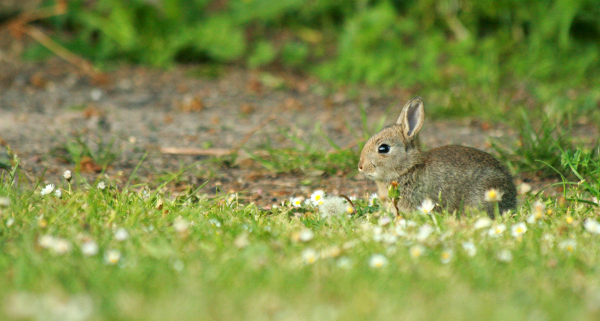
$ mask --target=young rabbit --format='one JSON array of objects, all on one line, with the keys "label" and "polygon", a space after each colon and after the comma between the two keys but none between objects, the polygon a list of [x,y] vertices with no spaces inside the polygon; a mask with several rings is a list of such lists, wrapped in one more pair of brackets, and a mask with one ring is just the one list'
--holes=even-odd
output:
[{"label": "young rabbit", "polygon": [[[467,208],[484,209],[490,217],[494,218],[494,204],[484,200],[486,190],[495,189],[502,195],[498,205],[500,213],[516,208],[516,189],[510,174],[497,160],[490,155],[474,148],[452,145],[436,148],[425,152],[421,151],[417,135],[424,121],[424,107],[421,97],[410,101],[404,106],[396,123],[383,129],[368,140],[363,148],[358,166],[359,171],[376,182],[379,195],[394,212],[414,211],[428,198],[450,212],[461,212]],[[387,197],[388,188],[392,182],[397,182],[400,196],[395,207]]]}]

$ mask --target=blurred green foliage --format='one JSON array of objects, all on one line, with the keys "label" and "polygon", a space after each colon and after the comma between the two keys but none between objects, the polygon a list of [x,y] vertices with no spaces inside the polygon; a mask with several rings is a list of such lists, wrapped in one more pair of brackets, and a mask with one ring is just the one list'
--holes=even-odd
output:
[{"label": "blurred green foliage", "polygon": [[[451,88],[451,93],[431,93],[432,99],[446,106],[440,113],[448,115],[465,113],[484,107],[506,110],[509,98],[501,97],[500,90],[521,86],[543,101],[549,101],[552,94],[563,95],[566,89],[587,90],[600,88],[600,43],[600,2],[596,0],[536,0],[523,3],[517,0],[484,0],[478,1],[438,0],[309,0],[215,0],[102,0],[92,1],[70,0],[67,14],[46,21],[58,31],[58,39],[70,49],[99,63],[115,59],[125,59],[132,62],[164,67],[178,61],[229,63],[244,64],[252,68],[270,66],[312,72],[333,83],[364,83],[374,86],[400,86],[419,89],[437,87]],[[580,100],[583,105],[589,97]]]}]

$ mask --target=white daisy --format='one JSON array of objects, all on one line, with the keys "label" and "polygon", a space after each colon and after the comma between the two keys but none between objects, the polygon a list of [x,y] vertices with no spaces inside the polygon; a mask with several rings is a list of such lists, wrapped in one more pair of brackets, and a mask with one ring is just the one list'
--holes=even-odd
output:
[{"label": "white daisy", "polygon": [[576,248],[576,241],[573,239],[568,239],[563,241],[562,241],[558,244],[558,248],[562,250],[566,251],[570,253],[574,252]]},{"label": "white daisy", "polygon": [[441,259],[441,263],[446,264],[450,262],[453,256],[453,250],[449,248],[447,248],[442,251],[440,259]]},{"label": "white daisy", "polygon": [[469,241],[470,242],[464,242],[463,241],[462,246],[468,256],[472,257],[476,254],[477,250],[477,249],[473,243]]},{"label": "white daisy", "polygon": [[120,251],[113,249],[106,251],[104,255],[104,260],[106,264],[113,265],[119,262],[121,258],[121,254]]},{"label": "white daisy", "polygon": [[488,230],[488,235],[491,237],[497,237],[501,236],[506,229],[506,225],[501,223],[493,227]]},{"label": "white daisy", "polygon": [[418,258],[422,256],[423,255],[425,251],[425,247],[423,245],[417,244],[416,244],[409,249],[410,256],[414,258]]},{"label": "white daisy", "polygon": [[53,184],[48,184],[41,190],[40,194],[43,196],[49,194],[53,192],[55,188],[55,185]]},{"label": "white daisy", "polygon": [[93,240],[89,240],[82,243],[80,248],[83,255],[88,256],[94,256],[98,253],[99,249],[99,248],[98,244],[94,241]]},{"label": "white daisy", "polygon": [[313,192],[310,198],[311,201],[314,206],[318,206],[321,205],[326,194],[325,193],[323,190],[315,190],[317,191]]},{"label": "white daisy", "polygon": [[176,218],[173,224],[173,229],[178,233],[184,233],[187,231],[189,224],[189,222],[181,217],[182,216],[180,216]]},{"label": "white daisy", "polygon": [[301,231],[298,236],[298,239],[303,242],[307,242],[313,239],[314,235],[314,233],[309,229],[305,229]]},{"label": "white daisy", "polygon": [[425,215],[430,214],[433,210],[435,206],[435,203],[429,198],[425,198],[419,207],[417,208],[420,213]]},{"label": "white daisy", "polygon": [[375,193],[374,193],[369,196],[369,206],[373,206],[375,202],[375,200],[379,199],[378,198],[378,195]]},{"label": "white daisy", "polygon": [[129,236],[129,235],[128,231],[124,228],[119,228],[115,231],[114,235],[116,240],[122,242],[120,241],[125,241]]},{"label": "white daisy", "polygon": [[416,236],[416,239],[421,242],[425,241],[431,234],[434,230],[434,228],[430,225],[426,223],[420,227],[418,232]]},{"label": "white daisy", "polygon": [[600,234],[600,223],[599,223],[595,220],[589,218],[584,221],[584,228],[589,232],[595,234]]},{"label": "white daisy", "polygon": [[502,199],[503,193],[497,189],[493,188],[488,190],[487,190],[484,195],[484,200],[487,202],[498,202]]},{"label": "white daisy", "polygon": [[71,244],[68,240],[60,238],[56,238],[51,248],[53,253],[56,254],[61,255],[66,253],[70,251],[71,249]]},{"label": "white daisy", "polygon": [[486,228],[492,225],[493,223],[493,221],[488,217],[481,217],[483,218],[479,218],[473,225],[474,228],[478,230],[484,228]]},{"label": "white daisy", "polygon": [[380,254],[375,254],[371,256],[369,260],[369,266],[372,268],[379,268],[383,267],[388,264],[388,260],[387,259],[384,255]]},{"label": "white daisy", "polygon": [[56,241],[56,238],[50,235],[43,235],[38,238],[38,244],[43,248],[52,248],[54,245]]},{"label": "white daisy", "polygon": [[526,183],[522,183],[518,186],[517,191],[518,189],[518,194],[523,195],[531,191],[532,190],[532,186],[530,184]]},{"label": "white daisy", "polygon": [[499,251],[496,255],[496,257],[499,261],[504,262],[508,262],[512,261],[513,257],[512,253],[508,250],[505,250],[507,249]]},{"label": "white daisy", "polygon": [[102,190],[106,188],[106,186],[105,182],[102,181],[98,183],[97,186],[98,189]]},{"label": "white daisy", "polygon": [[228,195],[226,199],[227,204],[232,204],[236,202],[237,202],[238,198],[238,194],[236,193],[232,193]]},{"label": "white daisy", "polygon": [[63,175],[63,176],[67,182],[70,182],[72,178],[72,172],[70,170],[66,170]]},{"label": "white daisy", "polygon": [[527,230],[527,227],[525,223],[523,222],[519,222],[521,223],[514,224],[511,229],[511,232],[514,237],[519,237],[523,235]]},{"label": "white daisy", "polygon": [[339,257],[337,260],[337,266],[344,269],[348,269],[352,267],[352,262],[348,257],[342,256],[344,257]]},{"label": "white daisy", "polygon": [[306,248],[302,253],[302,257],[303,261],[307,264],[313,264],[318,258],[318,252],[315,250],[311,248]]},{"label": "white daisy", "polygon": [[534,202],[533,207],[533,214],[536,215],[536,218],[542,218],[540,217],[544,214],[546,207],[546,205],[542,202],[538,200],[539,201]]},{"label": "white daisy", "polygon": [[302,207],[303,198],[299,197],[292,197],[291,199],[290,197],[290,202],[293,207]]}]

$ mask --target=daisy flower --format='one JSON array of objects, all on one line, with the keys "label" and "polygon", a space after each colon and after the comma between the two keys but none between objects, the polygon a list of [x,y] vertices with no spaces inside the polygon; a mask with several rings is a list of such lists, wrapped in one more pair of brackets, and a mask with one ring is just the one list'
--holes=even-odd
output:
[{"label": "daisy flower", "polygon": [[463,242],[462,245],[463,249],[464,249],[466,254],[470,257],[472,257],[476,254],[477,250],[477,249],[473,243],[469,241],[470,242]]},{"label": "daisy flower", "polygon": [[420,213],[426,215],[431,213],[435,206],[435,203],[429,198],[425,198],[419,207],[417,208]]},{"label": "daisy flower", "polygon": [[448,248],[446,249],[444,249],[441,254],[441,263],[446,264],[450,262],[453,256],[453,250]]},{"label": "daisy flower", "polygon": [[89,240],[82,243],[80,248],[83,255],[88,256],[94,256],[98,253],[99,249],[99,248],[98,244],[94,241],[93,240]]},{"label": "daisy flower", "polygon": [[40,194],[43,196],[49,194],[53,192],[55,188],[55,185],[53,184],[48,184],[41,190]]},{"label": "daisy flower", "polygon": [[60,199],[62,196],[62,191],[58,188],[57,188],[54,193],[56,197]]},{"label": "daisy flower", "polygon": [[354,209],[352,205],[348,204],[346,206],[346,212],[347,214],[351,214],[354,213]]},{"label": "daisy flower", "polygon": [[114,235],[116,240],[122,242],[120,241],[125,241],[129,236],[129,235],[128,231],[124,228],[119,228],[115,231]]},{"label": "daisy flower", "polygon": [[418,258],[422,256],[423,255],[425,251],[425,247],[419,244],[412,246],[409,250],[410,256],[414,258]]},{"label": "daisy flower", "polygon": [[303,198],[299,197],[292,197],[291,199],[290,197],[290,202],[293,207],[302,207],[302,204]]},{"label": "daisy flower", "polygon": [[563,241],[562,241],[558,244],[558,248],[562,250],[566,251],[570,253],[574,252],[576,248],[576,241],[573,239],[568,239]]},{"label": "daisy flower", "polygon": [[106,188],[106,186],[105,182],[102,181],[98,183],[97,186],[98,189],[102,190]]},{"label": "daisy flower", "polygon": [[104,256],[104,260],[106,264],[113,265],[119,262],[121,258],[121,254],[120,251],[113,249],[106,251]]},{"label": "daisy flower", "polygon": [[511,229],[511,232],[514,237],[519,237],[523,235],[527,230],[527,227],[525,223],[523,222],[519,222],[521,223],[514,224]]},{"label": "daisy flower", "polygon": [[532,189],[531,185],[527,183],[521,183],[518,187],[518,194],[522,195],[527,193],[531,191]]},{"label": "daisy flower", "polygon": [[425,224],[421,226],[416,236],[416,239],[421,242],[425,241],[431,234],[434,230],[434,229],[431,225],[427,224]]},{"label": "daisy flower", "polygon": [[484,198],[486,202],[499,202],[502,198],[503,192],[502,192],[497,189],[494,188],[487,190],[484,195]]},{"label": "daisy flower", "polygon": [[379,268],[383,267],[388,264],[388,260],[387,259],[384,255],[380,254],[375,254],[371,256],[369,260],[369,266],[372,268]]},{"label": "daisy flower", "polygon": [[505,250],[507,249],[499,251],[496,255],[496,257],[499,261],[504,262],[508,262],[512,261],[513,257],[512,253],[508,250]]},{"label": "daisy flower", "polygon": [[600,234],[600,223],[599,223],[595,220],[589,218],[587,219],[586,219],[584,223],[584,227],[588,232],[596,234]]},{"label": "daisy flower", "polygon": [[63,176],[67,182],[70,182],[72,178],[72,172],[70,170],[66,170],[63,175]]},{"label": "daisy flower", "polygon": [[189,222],[181,217],[182,216],[180,216],[176,218],[173,224],[173,226],[174,230],[178,233],[184,233],[187,231],[189,224]]},{"label": "daisy flower", "polygon": [[542,202],[538,200],[539,201],[534,202],[533,207],[533,214],[536,215],[536,218],[541,218],[545,211],[546,207],[546,205]]},{"label": "daisy flower", "polygon": [[314,235],[314,233],[309,229],[305,229],[301,231],[298,236],[298,239],[303,242],[307,242],[313,239]]},{"label": "daisy flower", "polygon": [[318,258],[318,252],[315,250],[311,248],[306,248],[302,253],[302,260],[307,264],[313,264]]},{"label": "daisy flower", "polygon": [[70,251],[71,249],[71,243],[67,240],[60,238],[56,238],[51,248],[53,253],[56,254],[61,255],[66,253]]},{"label": "daisy flower", "polygon": [[474,228],[478,230],[484,228],[490,227],[491,226],[493,222],[492,221],[489,217],[481,217],[483,218],[479,218],[473,225]]},{"label": "daisy flower", "polygon": [[501,223],[493,227],[488,230],[488,235],[491,237],[496,237],[501,236],[506,229],[506,225]]},{"label": "daisy flower", "polygon": [[322,190],[316,190],[316,191],[312,193],[311,198],[310,198],[312,203],[314,206],[318,206],[321,205],[325,196],[325,192]]},{"label": "daisy flower", "polygon": [[352,266],[352,261],[347,257],[344,256],[337,259],[337,266],[341,268],[348,269]]},{"label": "daisy flower", "polygon": [[237,202],[238,196],[238,194],[236,193],[232,193],[228,195],[226,199],[227,204],[234,204],[232,203]]},{"label": "daisy flower", "polygon": [[368,200],[369,202],[369,206],[373,206],[375,202],[376,199],[378,199],[378,195],[375,193],[374,193],[370,195]]},{"label": "daisy flower", "polygon": [[234,245],[238,248],[240,249],[245,247],[249,245],[250,243],[248,239],[248,233],[244,232],[236,237],[234,241]]},{"label": "daisy flower", "polygon": [[541,215],[538,217],[534,212],[527,217],[526,222],[529,224],[534,224],[540,217],[541,219]]},{"label": "daisy flower", "polygon": [[52,248],[54,245],[56,241],[56,238],[50,235],[44,235],[38,238],[38,244],[43,248]]}]

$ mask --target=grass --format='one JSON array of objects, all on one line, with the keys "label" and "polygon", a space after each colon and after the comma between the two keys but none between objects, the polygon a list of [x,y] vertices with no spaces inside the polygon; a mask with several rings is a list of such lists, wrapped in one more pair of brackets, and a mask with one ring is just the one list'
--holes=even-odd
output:
[{"label": "grass", "polygon": [[558,122],[550,120],[548,117],[542,116],[542,121],[538,124],[531,121],[525,110],[520,109],[520,117],[516,121],[516,127],[518,131],[518,139],[512,144],[504,144],[498,139],[492,141],[492,147],[498,155],[500,160],[504,163],[515,173],[528,173],[540,177],[558,177],[562,174],[567,174],[567,171],[559,171],[561,164],[562,151],[574,149],[573,139],[570,136],[570,130],[559,127]]},{"label": "grass", "polygon": [[106,168],[117,158],[118,154],[114,138],[107,142],[101,136],[95,137],[90,137],[83,134],[74,134],[69,136],[63,145],[53,149],[50,154],[55,157],[62,160],[67,163],[75,164],[75,169],[79,171],[84,167],[89,167],[87,171],[99,171]]},{"label": "grass", "polygon": [[[279,173],[288,173],[309,174],[318,176],[322,174],[332,175],[335,174],[348,174],[349,172],[356,171],[356,165],[359,159],[359,155],[352,149],[357,145],[362,148],[361,143],[354,144],[350,146],[342,147],[336,144],[331,138],[326,135],[320,127],[320,125],[316,125],[315,132],[306,137],[302,137],[294,132],[292,128],[280,128],[279,133],[285,138],[285,142],[292,146],[288,148],[273,147],[270,141],[264,144],[263,149],[259,151],[248,151],[251,158],[267,170]],[[357,137],[356,141],[361,142],[361,138]]]},{"label": "grass", "polygon": [[[253,204],[242,204],[229,194],[212,197],[198,194],[194,187],[181,194],[169,193],[160,185],[155,191],[140,185],[124,189],[116,182],[104,181],[106,188],[88,184],[79,176],[77,188],[64,181],[56,187],[62,189],[62,197],[39,194],[42,187],[15,185],[9,176],[2,174],[0,185],[0,287],[0,318],[44,320],[186,320],[309,319],[318,320],[395,319],[399,316],[408,319],[506,319],[593,320],[598,318],[600,231],[593,223],[599,213],[588,192],[598,193],[598,185],[569,184],[565,194],[572,202],[550,199],[527,195],[518,213],[486,223],[484,213],[463,216],[406,214],[403,220],[393,220],[379,205],[360,198],[355,201],[358,214],[354,216],[338,215],[326,218],[314,206],[292,207],[289,203],[267,211]],[[597,161],[584,155],[565,155],[580,175],[597,175]],[[512,236],[512,228],[526,221],[526,232],[519,236]],[[98,253],[83,249],[87,241],[98,244]],[[503,225],[507,229],[498,235],[491,235],[489,229]],[[472,257],[464,244],[470,242],[477,252]]]}]

